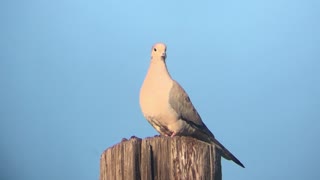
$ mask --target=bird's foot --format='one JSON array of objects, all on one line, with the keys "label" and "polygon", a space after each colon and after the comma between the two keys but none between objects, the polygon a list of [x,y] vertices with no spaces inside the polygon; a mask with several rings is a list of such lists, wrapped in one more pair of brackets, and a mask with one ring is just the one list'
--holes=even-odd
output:
[{"label": "bird's foot", "polygon": [[174,137],[176,134],[177,133],[173,132],[170,137]]}]

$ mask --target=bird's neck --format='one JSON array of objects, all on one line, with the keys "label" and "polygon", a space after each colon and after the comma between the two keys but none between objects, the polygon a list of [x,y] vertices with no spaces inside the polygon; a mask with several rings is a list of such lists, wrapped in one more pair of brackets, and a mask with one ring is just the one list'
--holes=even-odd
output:
[{"label": "bird's neck", "polygon": [[148,73],[155,73],[153,77],[164,78],[170,78],[171,80],[171,77],[169,73],[164,59],[160,58],[156,59],[158,58],[152,58],[150,64],[149,70]]}]

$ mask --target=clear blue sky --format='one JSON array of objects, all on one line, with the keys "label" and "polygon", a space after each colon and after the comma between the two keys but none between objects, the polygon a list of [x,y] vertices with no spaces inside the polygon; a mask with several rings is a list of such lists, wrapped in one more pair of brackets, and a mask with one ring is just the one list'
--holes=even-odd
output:
[{"label": "clear blue sky", "polygon": [[208,127],[224,145],[234,153],[245,165],[245,170],[231,162],[223,160],[223,180],[242,179],[257,179],[262,180],[279,179],[320,179],[319,166],[320,154],[320,0],[264,0],[260,1],[246,0],[175,2],[167,0],[157,1],[58,0],[54,1],[44,0],[1,0],[0,8],[0,180],[41,180],[98,179],[100,154],[107,148],[133,135],[143,138],[157,134],[141,115],[138,98],[140,88],[149,64],[151,46],[156,42],[164,42],[168,45],[167,62],[172,76],[185,88]]}]

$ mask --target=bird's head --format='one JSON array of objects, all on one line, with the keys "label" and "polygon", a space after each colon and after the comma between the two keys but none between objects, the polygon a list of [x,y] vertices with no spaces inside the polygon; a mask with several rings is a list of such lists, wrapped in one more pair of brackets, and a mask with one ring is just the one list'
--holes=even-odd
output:
[{"label": "bird's head", "polygon": [[158,58],[165,60],[166,58],[166,45],[163,43],[159,43],[155,44],[152,48],[151,53],[151,55],[153,59],[155,58],[159,59]]}]

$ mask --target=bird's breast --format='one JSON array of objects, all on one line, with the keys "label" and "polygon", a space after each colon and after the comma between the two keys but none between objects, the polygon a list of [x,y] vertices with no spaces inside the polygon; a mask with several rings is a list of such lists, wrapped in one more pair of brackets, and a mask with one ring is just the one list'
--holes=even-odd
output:
[{"label": "bird's breast", "polygon": [[167,113],[172,110],[169,105],[169,95],[173,82],[169,79],[159,78],[155,79],[149,78],[147,76],[142,85],[140,92],[140,106],[143,114],[146,119],[161,133],[160,129],[154,126],[163,126],[162,129],[177,120],[177,115],[173,112]]}]

